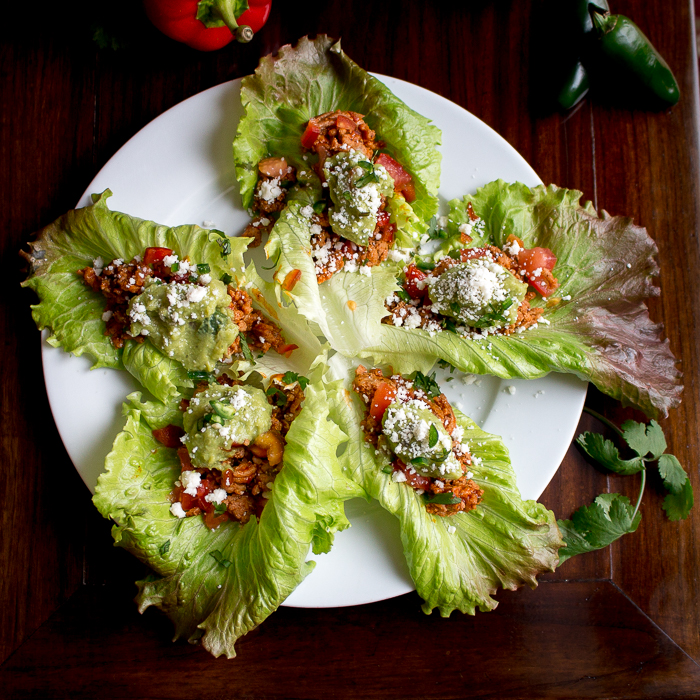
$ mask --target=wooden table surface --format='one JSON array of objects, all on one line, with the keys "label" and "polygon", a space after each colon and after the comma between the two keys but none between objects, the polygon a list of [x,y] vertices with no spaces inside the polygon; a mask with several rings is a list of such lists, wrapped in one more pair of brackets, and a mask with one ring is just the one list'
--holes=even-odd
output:
[{"label": "wooden table surface", "polygon": [[[286,3],[275,1],[270,21],[250,45],[232,45],[212,54],[201,54],[164,38],[147,23],[137,2],[122,2],[105,11],[85,2],[13,6],[0,31],[1,260],[7,275],[1,306],[3,341],[0,464],[0,660],[0,695],[13,698],[225,698],[700,697],[700,505],[686,521],[669,523],[661,509],[662,494],[653,478],[645,494],[640,529],[603,551],[575,558],[542,579],[539,589],[500,593],[497,611],[475,616],[424,616],[415,593],[371,605],[337,609],[282,609],[237,645],[237,660],[213,659],[200,648],[170,641],[170,622],[156,610],[139,617],[132,600],[143,567],[125,552],[111,547],[110,524],[100,517],[64,449],[51,416],[42,378],[39,337],[29,314],[30,292],[19,288],[22,275],[17,252],[33,232],[73,206],[92,178],[125,141],[163,111],[203,89],[252,72],[260,57],[309,33],[342,36],[344,50],[364,68],[419,84],[465,107],[507,139],[546,181],[581,190],[600,209],[629,216],[647,228],[659,247],[662,295],[649,304],[653,319],[664,323],[673,350],[682,361],[685,387],[683,404],[662,422],[672,451],[687,468],[699,494],[698,411],[700,404],[699,260],[698,91],[693,17],[689,0],[610,0],[614,10],[634,17],[673,67],[683,92],[680,104],[664,112],[632,111],[588,98],[572,115],[547,111],[541,97],[557,57],[547,53],[558,37],[542,3],[502,0],[449,3],[386,0],[375,3],[333,0]],[[607,489],[636,496],[637,479],[608,477],[571,448],[541,500],[563,518]],[[89,31],[94,20],[128,41],[120,50],[97,49]],[[635,415],[591,389],[588,404],[617,421]],[[581,429],[601,427],[584,415]]]}]

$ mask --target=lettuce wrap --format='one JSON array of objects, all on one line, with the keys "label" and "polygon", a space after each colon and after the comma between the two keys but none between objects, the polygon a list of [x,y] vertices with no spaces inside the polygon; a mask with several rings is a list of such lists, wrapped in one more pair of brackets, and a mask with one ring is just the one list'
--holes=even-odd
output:
[{"label": "lettuce wrap", "polygon": [[538,378],[552,371],[570,373],[592,382],[605,393],[652,416],[663,415],[680,402],[680,374],[667,340],[661,340],[661,326],[650,321],[644,299],[660,294],[652,279],[658,274],[657,247],[644,229],[636,226],[628,218],[597,215],[590,203],[578,204],[582,193],[553,186],[532,188],[496,180],[464,199],[451,201],[448,229],[451,235],[436,257],[460,245],[458,226],[469,222],[468,205],[485,221],[482,234],[476,228],[470,246],[490,244],[502,247],[510,233],[522,239],[527,249],[539,246],[551,249],[558,259],[554,271],[561,285],[547,302],[537,298],[531,303],[544,309],[541,322],[521,333],[470,338],[445,330],[434,333],[379,323],[386,314],[384,300],[400,287],[385,275],[354,276],[350,285],[339,275],[335,285],[319,287],[305,267],[303,226],[293,209],[277,224],[283,244],[270,251],[281,256],[276,279],[282,279],[291,266],[303,269],[301,282],[289,294],[302,313],[318,327],[330,344],[344,354],[372,358],[375,364],[390,364],[396,372],[427,371],[440,359],[467,373],[495,375],[504,378]]},{"label": "lettuce wrap", "polygon": [[[193,263],[208,265],[211,279],[230,279],[240,286],[246,284],[243,256],[249,242],[248,238],[230,238],[220,232],[189,225],[171,228],[109,210],[107,200],[112,193],[108,189],[100,195],[93,195],[93,204],[69,212],[41,231],[24,256],[30,263],[29,277],[23,284],[38,293],[40,302],[32,307],[33,318],[40,329],[49,328],[48,343],[77,355],[87,354],[95,361],[93,366],[127,370],[154,396],[164,401],[172,399],[180,389],[193,386],[187,370],[178,360],[170,357],[149,340],[139,343],[128,339],[122,348],[117,348],[105,334],[106,323],[103,317],[107,302],[104,296],[90,288],[76,272],[86,267],[95,266],[95,261],[101,259],[105,265],[116,259],[130,261],[150,247],[171,249],[183,260],[187,257]],[[310,354],[318,355],[318,343],[309,337],[305,343]],[[290,327],[298,334],[304,328],[294,324]]]},{"label": "lettuce wrap", "polygon": [[444,618],[455,610],[470,614],[495,608],[497,603],[492,597],[499,587],[513,590],[525,584],[536,588],[538,574],[554,570],[558,562],[558,551],[563,545],[554,514],[538,503],[521,499],[506,448],[500,438],[483,431],[471,420],[455,410],[457,425],[464,429],[464,440],[475,460],[473,479],[484,492],[477,509],[445,517],[428,514],[423,497],[407,484],[392,480],[389,457],[366,441],[361,425],[366,409],[359,397],[341,379],[333,383],[335,391],[330,392],[332,418],[350,438],[341,459],[345,473],[399,520],[404,554],[417,591],[424,601],[423,610],[428,614],[436,607]]},{"label": "lettuce wrap", "polygon": [[176,451],[155,440],[151,431],[169,424],[182,426],[182,414],[175,403],[142,402],[139,392],[131,395],[124,407],[127,422],[106,459],[106,471],[100,476],[93,501],[102,515],[115,521],[112,532],[116,545],[128,550],[153,569],[156,575],[138,582],[137,602],[141,612],[153,605],[163,610],[175,624],[175,639],[182,637],[193,643],[199,642],[215,656],[235,657],[235,641],[267,618],[311,571],[315,563],[305,561],[310,547],[316,553],[328,552],[335,532],[350,526],[343,512],[342,501],[363,494],[359,486],[344,476],[335,453],[346,437],[329,418],[329,406],[318,366],[312,373],[302,410],[287,433],[283,465],[259,520],[253,517],[244,525],[229,521],[210,531],[199,516],[178,519],[172,515],[170,495],[182,469]]},{"label": "lettuce wrap", "polygon": [[398,194],[390,195],[387,207],[392,223],[397,226],[396,241],[399,246],[409,247],[416,242],[426,227],[424,223],[437,211],[441,155],[437,149],[440,142],[439,130],[397,98],[388,88],[349,59],[337,43],[325,35],[312,40],[303,37],[295,47],[283,46],[276,57],[264,57],[253,75],[243,79],[241,97],[245,113],[240,122],[233,148],[236,170],[244,206],[251,207],[258,176],[258,163],[269,156],[282,157],[298,171],[297,184],[289,191],[288,200],[298,199],[309,205],[321,199],[322,184],[308,161],[300,140],[307,122],[318,115],[336,110],[351,111],[365,115],[365,121],[386,145],[385,150],[410,172],[415,188],[415,200],[409,204]]}]

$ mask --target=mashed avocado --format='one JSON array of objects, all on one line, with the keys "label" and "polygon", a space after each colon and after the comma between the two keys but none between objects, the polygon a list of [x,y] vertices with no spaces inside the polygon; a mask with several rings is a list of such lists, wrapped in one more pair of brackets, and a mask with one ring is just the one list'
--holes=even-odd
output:
[{"label": "mashed avocado", "polygon": [[355,151],[337,153],[327,160],[324,166],[324,173],[333,205],[329,211],[330,224],[335,233],[362,246],[368,245],[370,235],[374,233],[383,195],[387,197],[394,193],[394,181],[383,166],[370,163],[363,154]]},{"label": "mashed avocado", "polygon": [[463,475],[463,469],[452,451],[452,440],[440,422],[423,401],[413,400],[406,403],[394,402],[386,409],[382,423],[384,435],[387,443],[396,456],[406,464],[411,466],[421,475],[443,480],[456,479]]},{"label": "mashed avocado", "polygon": [[130,301],[128,311],[132,322],[130,332],[132,336],[143,335],[168,356],[179,361],[189,370],[213,370],[217,362],[225,356],[227,350],[239,334],[238,326],[234,323],[230,309],[231,300],[223,283],[215,279],[207,285],[173,283],[161,284],[154,281],[146,287],[143,292]]},{"label": "mashed avocado", "polygon": [[511,325],[517,319],[517,311],[527,292],[527,286],[502,266],[486,258],[476,258],[449,268],[435,279],[429,286],[429,296],[434,305],[433,309],[443,315],[453,317],[470,327],[483,328],[499,328]]},{"label": "mashed avocado", "polygon": [[254,387],[246,386],[230,386],[214,384],[194,396],[184,414],[183,423],[186,434],[183,442],[188,449],[192,463],[196,467],[219,468],[222,461],[230,457],[231,446],[251,443],[260,435],[270,430],[272,408],[262,390]]}]

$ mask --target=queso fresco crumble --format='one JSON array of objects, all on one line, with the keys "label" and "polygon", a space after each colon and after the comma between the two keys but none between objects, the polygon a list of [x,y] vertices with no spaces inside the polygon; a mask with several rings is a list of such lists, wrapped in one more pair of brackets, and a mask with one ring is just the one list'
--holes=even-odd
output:
[{"label": "queso fresco crumble", "polygon": [[[530,304],[539,295],[549,306],[559,303],[562,299],[551,296],[558,286],[558,282],[552,271],[557,261],[551,250],[538,247],[526,250],[521,239],[511,234],[502,248],[495,246],[465,247],[454,251],[435,264],[412,263],[404,268],[401,288],[384,301],[389,314],[382,322],[405,328],[421,328],[433,334],[447,329],[464,337],[477,338],[494,334],[509,335],[548,322],[542,316],[544,309]],[[471,242],[471,233],[476,229],[483,233],[483,220],[477,217],[469,205],[471,223],[460,226],[461,242],[466,245]]]}]

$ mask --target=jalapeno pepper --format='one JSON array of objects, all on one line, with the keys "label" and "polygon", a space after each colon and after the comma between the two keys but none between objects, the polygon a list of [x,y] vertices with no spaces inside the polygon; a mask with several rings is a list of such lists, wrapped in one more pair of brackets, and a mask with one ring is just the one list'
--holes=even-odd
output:
[{"label": "jalapeno pepper", "polygon": [[266,23],[270,10],[272,0],[144,0],[144,7],[147,15],[153,24],[168,37],[201,51],[210,51],[219,49],[231,42],[235,38],[241,42],[250,41],[255,33]]},{"label": "jalapeno pepper", "polygon": [[669,66],[637,25],[628,18],[622,15],[601,14],[594,11],[592,17],[597,37],[596,51],[602,61],[601,70],[610,69],[610,73],[622,81],[628,79],[635,81],[634,89],[639,91],[637,96],[672,106],[678,102],[680,95],[679,87]]},{"label": "jalapeno pepper", "polygon": [[558,103],[562,108],[567,110],[573,108],[588,92],[590,88],[590,83],[588,73],[580,59],[567,76],[557,98]]}]

